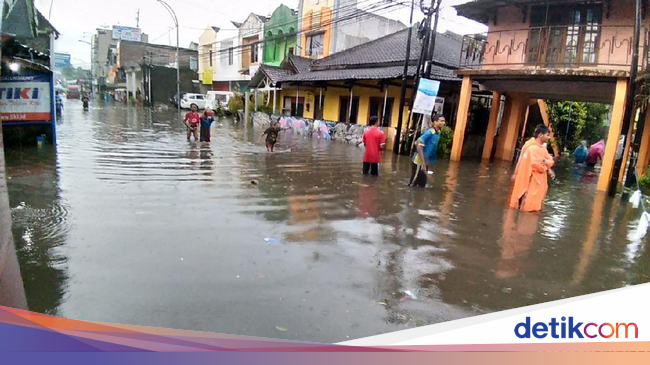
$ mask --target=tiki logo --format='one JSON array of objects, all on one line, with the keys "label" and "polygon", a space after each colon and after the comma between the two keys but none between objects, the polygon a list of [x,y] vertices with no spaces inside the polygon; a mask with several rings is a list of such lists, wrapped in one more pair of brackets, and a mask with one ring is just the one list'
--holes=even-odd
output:
[{"label": "tiki logo", "polygon": [[638,326],[634,323],[615,323],[617,324],[605,323],[600,324],[594,323],[588,323],[583,326],[583,322],[575,322],[573,317],[568,317],[568,323],[566,317],[561,317],[561,322],[557,322],[556,318],[551,318],[550,322],[546,323],[542,322],[531,324],[531,318],[526,316],[526,321],[516,325],[514,329],[515,335],[519,338],[531,338],[531,334],[534,338],[542,339],[550,335],[551,338],[561,339],[572,338],[595,338],[599,336],[606,339],[613,337],[626,336],[621,338],[632,338],[630,336],[634,336],[633,338],[638,338]]},{"label": "tiki logo", "polygon": [[0,88],[0,99],[9,100],[25,99],[32,100],[38,99],[40,93],[38,88],[23,87],[25,88]]}]

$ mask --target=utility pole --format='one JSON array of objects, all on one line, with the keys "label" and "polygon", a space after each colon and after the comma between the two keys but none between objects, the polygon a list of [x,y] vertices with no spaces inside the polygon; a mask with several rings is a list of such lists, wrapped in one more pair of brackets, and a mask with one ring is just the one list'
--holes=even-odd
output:
[{"label": "utility pole", "polygon": [[162,0],[158,0],[158,2],[165,7],[172,17],[174,21],[176,28],[176,59],[177,81],[176,79],[177,85],[177,92],[176,96],[177,100],[177,110],[180,115],[180,59],[179,36],[179,29],[177,16],[173,10],[166,2]]},{"label": "utility pole", "polygon": [[[630,127],[632,123],[632,119],[635,115],[634,110],[635,88],[638,71],[640,36],[642,18],[641,7],[641,0],[635,0],[635,23],[633,43],[633,57],[631,63],[630,76],[627,91],[627,96],[623,124],[621,132],[623,137],[622,143],[624,150],[627,143],[627,138]],[[621,156],[616,158],[608,190],[608,195],[613,198],[616,194],[618,185],[618,181],[624,158],[624,153]],[[618,143],[618,141],[608,141],[608,143]]]},{"label": "utility pole", "polygon": [[136,28],[139,28],[140,13],[140,9],[138,9],[136,17]]},{"label": "utility pole", "polygon": [[407,87],[408,75],[408,68],[410,60],[410,55],[411,43],[413,24],[413,17],[415,4],[415,0],[411,0],[411,4],[409,26],[407,38],[406,53],[405,57],[401,89],[400,98],[398,121],[393,148],[394,154],[399,154],[401,134],[401,131],[403,123],[403,112],[405,105],[406,91]]}]

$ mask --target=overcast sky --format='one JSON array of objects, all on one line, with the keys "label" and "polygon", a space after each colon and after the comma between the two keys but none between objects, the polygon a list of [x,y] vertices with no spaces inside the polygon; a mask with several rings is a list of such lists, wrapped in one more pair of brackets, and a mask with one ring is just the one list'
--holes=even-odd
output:
[{"label": "overcast sky", "polygon": [[[143,32],[148,34],[151,43],[176,45],[172,19],[163,6],[154,0],[36,0],[36,5],[43,15],[48,18],[61,34],[54,47],[57,52],[66,52],[72,55],[72,61],[75,66],[90,67],[90,45],[78,41],[90,42],[91,35],[100,27],[109,28],[113,25],[136,26],[136,15],[140,9],[139,25]],[[178,16],[180,28],[180,46],[187,47],[192,41],[197,42],[202,31],[207,26],[219,26],[222,32],[236,32],[231,20],[243,22],[250,12],[268,16],[281,3],[296,9],[299,0],[166,0]],[[442,5],[440,31],[448,30],[462,34],[478,33],[486,30],[485,26],[458,16],[452,6],[468,2],[468,0],[443,0]],[[406,6],[379,13],[385,16],[408,24],[410,9]],[[416,1],[416,20],[422,19],[422,15],[417,6],[420,1]],[[372,3],[368,0],[359,0],[362,8]],[[398,0],[405,3],[409,0]]]}]

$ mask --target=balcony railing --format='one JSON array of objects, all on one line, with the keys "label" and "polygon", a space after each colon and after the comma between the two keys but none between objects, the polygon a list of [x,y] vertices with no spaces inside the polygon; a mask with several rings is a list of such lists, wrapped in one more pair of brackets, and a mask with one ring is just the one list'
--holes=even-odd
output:
[{"label": "balcony railing", "polygon": [[[634,27],[628,26],[578,25],[580,26],[561,26],[535,27],[523,29],[493,31],[486,33],[465,36],[463,40],[460,64],[460,69],[495,69],[529,68],[546,69],[577,68],[595,68],[623,70],[631,65]],[[641,32],[640,47],[640,64],[644,69],[648,62],[648,54],[650,38],[647,27],[643,27]]]}]

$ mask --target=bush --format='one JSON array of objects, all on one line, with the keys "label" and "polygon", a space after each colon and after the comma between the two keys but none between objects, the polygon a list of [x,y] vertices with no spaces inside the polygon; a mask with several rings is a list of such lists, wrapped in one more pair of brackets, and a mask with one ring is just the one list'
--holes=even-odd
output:
[{"label": "bush", "polygon": [[646,195],[650,195],[650,168],[649,168],[645,175],[640,176],[638,179],[638,183],[640,187],[643,194]]},{"label": "bush", "polygon": [[235,114],[238,110],[242,110],[244,107],[244,97],[242,94],[238,93],[235,92],[228,102],[228,106],[229,112]]},{"label": "bush", "polygon": [[273,110],[271,107],[264,105],[259,105],[257,109],[258,112],[262,112],[271,115],[273,111]]},{"label": "bush", "polygon": [[441,134],[439,142],[437,154],[438,158],[443,159],[449,159],[451,155],[451,151],[453,142],[454,132],[450,127],[444,126],[440,132]]}]

